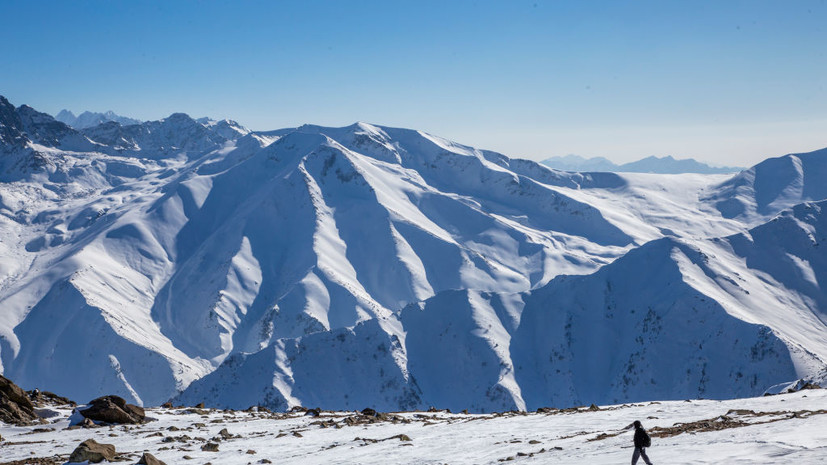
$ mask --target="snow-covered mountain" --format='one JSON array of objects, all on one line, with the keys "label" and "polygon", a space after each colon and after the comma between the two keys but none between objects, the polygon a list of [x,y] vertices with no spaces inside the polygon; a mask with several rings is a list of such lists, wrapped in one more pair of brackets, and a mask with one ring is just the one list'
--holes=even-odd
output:
[{"label": "snow-covered mountain", "polygon": [[593,157],[587,158],[572,154],[562,156],[554,156],[541,161],[540,163],[551,168],[559,170],[577,172],[618,172],[619,165],[604,157]]},{"label": "snow-covered mountain", "polygon": [[[397,317],[363,322],[355,327],[287,340],[254,355],[236,357],[186,390],[179,400],[192,403],[210,400],[232,407],[261,403],[280,409],[294,404],[333,405],[346,409],[371,404],[387,410],[429,407],[491,411],[654,399],[721,398],[755,395],[773,385],[824,369],[827,352],[825,297],[817,284],[827,278],[827,255],[817,247],[827,236],[827,201],[803,205],[748,232],[720,239],[696,240],[667,237],[648,243],[590,275],[559,276],[543,287],[519,294],[459,290],[441,292],[426,301],[406,307]],[[352,392],[328,388],[332,385],[360,386]]]},{"label": "snow-covered mountain", "polygon": [[555,156],[539,162],[554,169],[569,171],[588,172],[624,172],[670,174],[692,173],[707,174],[723,174],[739,172],[743,168],[735,167],[716,167],[691,159],[676,159],[670,155],[661,157],[651,156],[636,161],[618,165],[603,157],[586,158],[571,154],[564,156]]},{"label": "snow-covered mountain", "polygon": [[55,117],[56,120],[77,129],[83,129],[96,126],[110,121],[119,123],[124,126],[136,124],[141,124],[140,120],[135,119],[118,115],[111,111],[103,113],[85,111],[77,116],[72,112],[63,108]]},{"label": "snow-covered mountain", "polygon": [[[178,395],[179,401],[245,408],[256,403],[282,409],[299,404],[345,409],[371,407],[389,410],[434,406],[480,411],[534,408],[541,405],[690,397],[728,397],[759,394],[771,385],[810,375],[825,367],[822,251],[785,237],[823,236],[822,203],[805,204],[773,220],[777,211],[756,208],[767,184],[753,184],[753,198],[730,186],[746,175],[667,175],[560,172],[538,164],[468,147],[423,132],[358,123],[344,128],[304,127],[254,133],[231,121],[195,120],[180,112],[162,120],[125,126],[113,121],[79,131],[25,106],[16,108],[3,98],[0,102],[0,357],[3,373],[25,388],[42,387],[79,399],[115,393],[137,403],[158,404]],[[728,194],[752,208],[748,216],[721,214]]]},{"label": "snow-covered mountain", "polygon": [[806,201],[814,201],[827,198],[827,149],[821,149],[813,152],[789,155],[781,157],[768,159],[722,183],[711,191],[706,201],[713,202],[724,217],[743,219],[749,221],[774,215],[780,211]]}]

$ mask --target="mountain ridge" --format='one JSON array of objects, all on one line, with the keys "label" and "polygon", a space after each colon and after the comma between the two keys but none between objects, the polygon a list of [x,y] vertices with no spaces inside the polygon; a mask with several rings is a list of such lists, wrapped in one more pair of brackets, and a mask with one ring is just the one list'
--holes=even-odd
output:
[{"label": "mountain ridge", "polygon": [[685,159],[676,159],[670,155],[660,157],[652,156],[619,165],[603,157],[584,158],[577,155],[571,155],[551,157],[539,162],[544,165],[552,168],[567,171],[594,172],[623,172],[669,174],[693,173],[706,174],[726,174],[740,172],[744,168],[736,167],[712,166],[695,160],[691,158]]},{"label": "mountain ridge", "polygon": [[124,126],[139,124],[143,122],[137,119],[126,117],[116,114],[110,110],[102,113],[96,112],[85,111],[76,116],[73,112],[63,109],[53,118],[74,128],[80,130],[100,125],[110,121],[119,123]]},{"label": "mountain ridge", "polygon": [[[420,131],[358,123],[338,129],[312,126],[254,133],[231,121],[196,120],[182,114],[126,127],[112,121],[81,132],[27,107],[15,108],[0,99],[0,166],[0,250],[6,258],[0,270],[0,363],[24,387],[48,386],[76,398],[115,393],[137,403],[154,406],[173,397],[218,406],[264,404],[278,409],[315,402],[328,408],[363,408],[375,392],[374,406],[386,410],[441,406],[479,411],[529,409],[541,404],[644,399],[651,396],[748,395],[824,368],[820,251],[798,240],[786,250],[778,233],[766,234],[760,225],[781,223],[797,239],[805,229],[822,241],[822,203],[796,205],[819,194],[820,154],[787,157],[803,174],[754,183],[775,171],[760,169],[757,175],[684,175],[680,177],[606,173],[569,173],[452,142]],[[629,281],[634,291],[605,293],[607,275],[624,280],[645,271],[674,305],[654,308],[651,322],[643,314],[625,315],[627,334],[653,327],[657,318],[677,321],[674,308],[689,309],[685,322],[700,341],[704,325],[691,318],[696,307],[706,320],[727,321],[727,331],[680,355],[691,375],[660,386],[624,380],[632,354],[682,340],[671,327],[609,355],[611,376],[599,382],[581,366],[591,355],[582,345],[553,349],[567,340],[554,318],[579,318],[574,335],[584,340],[599,332],[582,325],[598,321],[607,335],[614,330],[598,296],[613,296],[629,312],[642,308],[646,280]],[[553,364],[531,371],[551,349],[564,354],[571,374],[558,378]],[[661,360],[635,362],[631,381],[672,370]],[[749,311],[759,301],[782,311],[784,302],[796,304],[788,325],[768,312]],[[734,335],[741,341],[729,358],[718,359],[709,348]],[[725,215],[720,208],[730,199],[743,203],[749,215]],[[795,190],[807,196],[784,195],[764,205],[759,199]],[[764,252],[779,258],[777,266],[755,260]],[[81,365],[96,382],[70,376]],[[556,302],[568,302],[559,315],[548,313]],[[532,329],[556,335],[547,344]],[[11,163],[39,156],[42,164]],[[670,273],[646,271],[656,262]],[[750,285],[733,286],[739,272]],[[94,353],[97,341],[105,341],[106,352]],[[741,377],[723,367],[740,366]],[[749,238],[771,238],[751,246]],[[462,361],[444,354],[466,354]]]}]

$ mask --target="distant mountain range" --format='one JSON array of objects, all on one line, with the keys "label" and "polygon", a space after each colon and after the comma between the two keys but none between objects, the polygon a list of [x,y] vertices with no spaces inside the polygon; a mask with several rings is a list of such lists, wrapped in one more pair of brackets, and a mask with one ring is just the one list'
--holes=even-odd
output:
[{"label": "distant mountain range", "polygon": [[55,120],[62,122],[76,129],[83,129],[99,125],[109,121],[113,121],[125,126],[128,125],[139,124],[143,121],[118,115],[111,111],[100,113],[85,111],[76,117],[71,111],[64,109],[55,116]]},{"label": "distant mountain range", "polygon": [[196,120],[180,112],[163,119],[124,126],[114,120],[79,130],[25,105],[16,107],[0,96],[0,360],[2,373],[27,389],[42,388],[82,401],[112,393],[145,405],[173,402],[237,408],[259,405],[281,410],[300,405],[345,410],[369,408],[386,411],[434,407],[480,412],[654,400],[759,395],[773,385],[822,374],[827,365],[827,206],[827,150],[770,159],[733,176],[636,175],[599,172],[567,172],[454,142],[421,131],[359,123],[337,128],[308,125],[265,132],[253,132],[232,121]]},{"label": "distant mountain range", "polygon": [[676,159],[671,156],[658,157],[652,156],[633,162],[618,165],[603,157],[586,158],[575,155],[567,155],[565,156],[552,157],[539,162],[545,165],[558,170],[581,172],[625,172],[671,174],[690,173],[713,174],[726,174],[741,171],[742,167],[714,167],[697,161],[693,159]]}]

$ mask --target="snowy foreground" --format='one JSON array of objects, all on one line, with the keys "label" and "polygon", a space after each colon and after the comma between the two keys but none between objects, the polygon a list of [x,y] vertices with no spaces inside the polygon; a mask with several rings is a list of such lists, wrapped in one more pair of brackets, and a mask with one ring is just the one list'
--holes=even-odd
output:
[{"label": "snowy foreground", "polygon": [[[278,414],[259,412],[156,408],[147,410],[148,417],[158,419],[139,426],[123,426],[68,430],[70,409],[61,409],[50,425],[23,427],[0,426],[0,464],[26,459],[36,463],[63,463],[79,442],[92,438],[99,442],[113,444],[126,463],[135,463],[143,452],[149,452],[169,464],[253,464],[257,463],[300,464],[360,463],[449,464],[517,463],[628,464],[632,454],[632,432],[622,428],[639,418],[653,437],[653,445],[648,451],[654,464],[773,463],[822,464],[827,456],[827,390],[821,389],[767,397],[721,401],[700,400],[644,403],[530,414],[514,413],[486,415],[415,412],[387,415],[388,419],[367,424],[357,412],[322,412],[318,417],[300,413]],[[202,451],[202,446],[210,441],[218,444],[218,452]]]}]

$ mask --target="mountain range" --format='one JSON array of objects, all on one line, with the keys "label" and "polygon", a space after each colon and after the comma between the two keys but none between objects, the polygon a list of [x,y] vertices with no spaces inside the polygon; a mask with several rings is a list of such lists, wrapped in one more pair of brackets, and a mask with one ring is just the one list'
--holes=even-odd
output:
[{"label": "mountain range", "polygon": [[727,398],[760,394],[773,385],[827,376],[827,309],[821,284],[827,271],[824,249],[827,150],[767,160],[738,174],[659,176],[628,173],[567,172],[463,145],[419,131],[359,123],[337,129],[311,125],[256,133],[232,121],[195,120],[180,112],[161,120],[125,125],[113,120],[81,130],[0,97],[0,358],[3,374],[27,389],[38,387],[79,399],[114,393],[141,405],[157,405],[168,400],[236,408],[260,405],[283,410],[299,404],[334,409],[402,410],[435,407],[479,412],[656,399]]},{"label": "mountain range", "polygon": [[603,157],[586,158],[571,154],[571,155],[551,157],[539,162],[544,165],[558,170],[582,172],[623,172],[669,174],[693,173],[710,174],[723,174],[739,172],[744,168],[736,167],[718,167],[699,162],[693,159],[676,159],[671,156],[665,156],[661,157],[651,156],[632,162],[619,165]]},{"label": "mountain range", "polygon": [[113,121],[125,126],[142,123],[139,120],[118,115],[111,111],[103,113],[85,111],[76,116],[73,112],[65,109],[59,112],[55,117],[56,120],[77,129],[83,129],[96,126],[108,122]]}]

